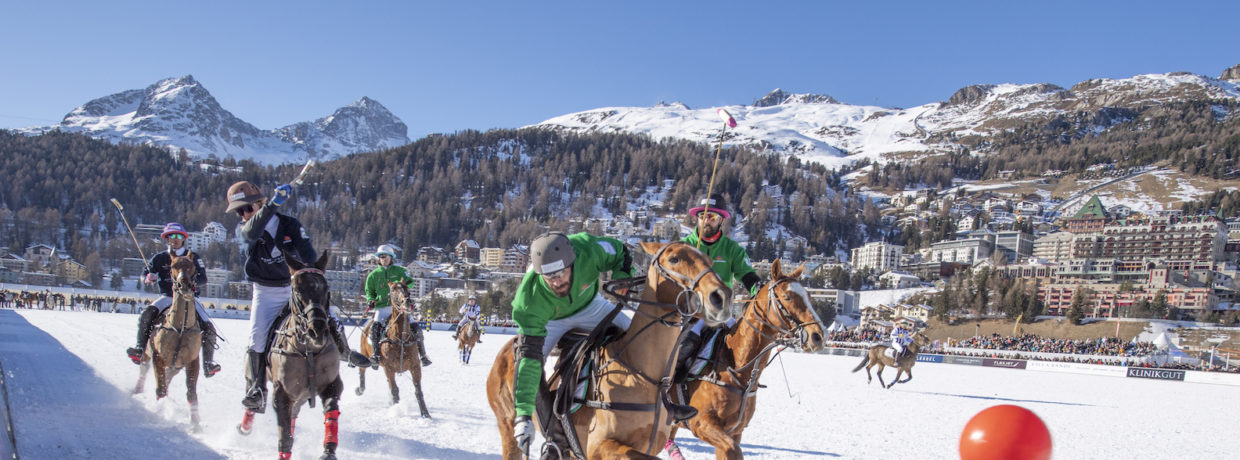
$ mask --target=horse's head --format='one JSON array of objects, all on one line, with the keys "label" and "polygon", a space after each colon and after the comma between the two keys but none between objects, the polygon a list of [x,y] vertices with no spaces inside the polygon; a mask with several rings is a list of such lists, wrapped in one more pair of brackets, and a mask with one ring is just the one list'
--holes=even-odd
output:
[{"label": "horse's head", "polygon": [[195,284],[196,268],[191,257],[185,257],[171,256],[170,275],[173,281],[173,288],[176,293],[183,295],[191,296],[194,294]]},{"label": "horse's head", "polygon": [[290,305],[292,313],[305,325],[308,340],[314,347],[321,347],[330,342],[331,338],[328,322],[328,309],[330,301],[329,287],[323,269],[327,264],[329,252],[325,251],[314,265],[307,265],[289,254],[284,257],[291,273],[291,294]]},{"label": "horse's head", "polygon": [[661,303],[674,304],[685,313],[703,320],[710,326],[722,324],[732,317],[730,305],[732,293],[730,287],[726,286],[713,270],[713,263],[708,257],[688,243],[680,242],[665,243],[640,243],[646,253],[653,255],[647,275],[648,283]]},{"label": "horse's head", "polygon": [[772,262],[770,282],[763,286],[754,300],[753,308],[760,321],[777,332],[777,338],[795,339],[804,351],[815,352],[823,348],[825,336],[823,326],[817,314],[813,309],[808,293],[798,280],[804,269],[804,264],[789,273],[783,273],[779,259]]}]

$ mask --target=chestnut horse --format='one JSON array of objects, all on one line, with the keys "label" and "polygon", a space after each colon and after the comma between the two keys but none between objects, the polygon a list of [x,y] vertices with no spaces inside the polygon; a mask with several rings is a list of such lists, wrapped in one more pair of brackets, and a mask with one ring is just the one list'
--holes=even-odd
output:
[{"label": "chestnut horse", "polygon": [[[269,351],[268,376],[273,385],[272,398],[279,428],[278,450],[280,459],[291,458],[295,421],[304,402],[314,407],[316,396],[322,401],[325,421],[324,450],[321,460],[334,460],[338,439],[339,399],[344,387],[339,372],[340,354],[330,330],[329,287],[323,269],[327,265],[329,253],[325,251],[312,267],[285,253],[285,260],[291,273],[291,296],[288,307],[290,312],[279,324]],[[239,429],[242,433],[248,433],[248,424],[253,422],[254,413],[248,410]]]},{"label": "chestnut horse", "polygon": [[469,363],[473,348],[474,348],[481,336],[481,327],[478,316],[467,321],[458,334],[458,347],[461,363],[466,365]]},{"label": "chestnut horse", "polygon": [[139,377],[134,390],[135,395],[141,393],[149,370],[154,366],[156,378],[156,398],[162,398],[167,395],[171,379],[183,368],[185,372],[187,391],[186,396],[190,407],[191,429],[196,432],[200,429],[200,421],[196,388],[199,374],[202,332],[199,328],[194,295],[194,280],[196,269],[191,257],[180,257],[172,256],[170,274],[173,281],[173,301],[164,314],[163,321],[149,338],[140,364]]},{"label": "chestnut horse", "polygon": [[[644,252],[654,255],[628,331],[618,339],[606,345],[600,354],[598,378],[591,382],[592,403],[647,407],[643,409],[594,408],[588,403],[571,415],[574,431],[565,435],[577,438],[586,458],[653,458],[668,437],[671,421],[661,401],[666,398],[680,328],[688,315],[702,318],[712,325],[723,323],[730,318],[731,291],[712,270],[712,261],[688,243],[674,242],[669,244],[641,243]],[[488,400],[498,422],[504,459],[518,459],[523,455],[514,438],[514,339],[503,346],[496,357],[487,382]],[[575,455],[571,446],[557,446],[568,455]],[[639,278],[627,285],[640,289]]]},{"label": "chestnut horse", "polygon": [[[778,346],[797,346],[811,354],[822,349],[824,337],[823,325],[812,307],[808,293],[798,281],[804,269],[804,264],[788,274],[782,273],[780,261],[776,260],[771,267],[771,279],[748,304],[743,317],[724,337],[720,350],[701,376],[689,383],[691,405],[699,410],[698,415],[687,422],[688,428],[700,439],[714,445],[717,460],[744,458],[740,446],[743,432],[755,412],[759,376],[771,360],[770,351]],[[672,427],[672,440],[677,431]]]},{"label": "chestnut horse", "polygon": [[[389,282],[389,298],[392,311],[387,323],[385,337],[380,344],[380,362],[375,364],[383,367],[389,386],[391,397],[390,401],[393,405],[399,403],[399,391],[396,380],[396,375],[403,372],[409,372],[413,381],[416,398],[422,418],[430,418],[424,399],[421,384],[422,369],[419,357],[424,350],[419,350],[414,330],[410,322],[411,315],[409,290],[405,284],[398,282]],[[361,353],[366,356],[372,356],[374,351],[369,340],[371,329],[376,324],[371,319],[364,328],[362,335]],[[366,389],[365,380],[366,365],[359,368],[359,386],[355,391],[358,396],[362,395]]]},{"label": "chestnut horse", "polygon": [[[887,351],[890,347],[886,345],[877,345],[871,346],[863,360],[852,372],[857,372],[864,367],[867,373],[867,383],[873,382],[870,369],[876,365],[878,366],[877,374],[881,385],[885,388],[889,388],[897,383],[905,383],[912,379],[911,369],[914,364],[921,348],[929,343],[929,339],[919,332],[915,332],[913,341],[906,348],[906,355],[898,360],[887,355]],[[895,378],[889,385],[885,383],[882,376],[882,371],[888,366],[897,367],[897,372]],[[900,380],[901,373],[908,375],[906,379]]]}]

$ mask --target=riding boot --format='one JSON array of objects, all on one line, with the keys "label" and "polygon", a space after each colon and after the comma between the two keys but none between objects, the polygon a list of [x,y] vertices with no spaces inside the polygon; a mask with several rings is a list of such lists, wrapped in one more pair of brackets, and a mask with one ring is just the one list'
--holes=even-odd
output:
[{"label": "riding boot", "polygon": [[698,410],[692,406],[683,404],[677,404],[671,401],[670,397],[665,392],[662,402],[665,409],[674,423],[683,422],[693,418],[697,415]]},{"label": "riding boot", "polygon": [[702,341],[702,336],[696,333],[690,331],[685,333],[678,350],[675,369],[673,376],[673,382],[677,384],[682,384],[687,382],[690,365],[694,357],[697,353]]},{"label": "riding boot", "polygon": [[152,325],[159,312],[158,308],[149,305],[140,315],[137,336],[137,342],[136,346],[127,349],[127,356],[136,364],[140,364],[145,347],[150,337]]},{"label": "riding boot", "polygon": [[202,362],[202,369],[205,377],[209,378],[213,376],[221,370],[221,366],[213,360],[214,354],[217,347],[217,333],[213,324],[200,318],[199,321],[202,332],[202,344],[201,348]]},{"label": "riding boot", "polygon": [[427,348],[425,347],[424,334],[421,328],[415,326],[413,329],[416,336],[417,345],[421,356],[421,361],[422,367],[430,366],[432,363],[428,356]]},{"label": "riding boot", "polygon": [[352,350],[349,346],[347,340],[339,323],[334,316],[328,316],[329,323],[328,327],[337,345],[341,361],[347,362],[352,366],[358,367],[365,366],[371,366],[372,362],[366,357],[360,353]]},{"label": "riding boot", "polygon": [[385,330],[385,324],[378,321],[371,321],[370,338],[369,336],[372,346],[372,353],[370,358],[371,362],[371,366],[376,368],[379,364],[381,356],[380,349],[382,340]]},{"label": "riding boot", "polygon": [[247,392],[242,402],[243,406],[254,413],[261,413],[265,412],[267,390],[266,385],[267,353],[247,350],[245,366],[246,370],[246,384]]}]

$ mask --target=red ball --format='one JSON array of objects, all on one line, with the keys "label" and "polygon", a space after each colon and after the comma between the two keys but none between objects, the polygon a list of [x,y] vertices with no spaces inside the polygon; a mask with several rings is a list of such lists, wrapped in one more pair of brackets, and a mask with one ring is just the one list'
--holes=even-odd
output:
[{"label": "red ball", "polygon": [[1052,444],[1050,434],[1044,422],[1033,412],[1017,405],[998,405],[983,410],[970,419],[963,429],[959,443],[961,460],[985,460],[994,459],[1017,460],[1045,460],[1051,458]]}]

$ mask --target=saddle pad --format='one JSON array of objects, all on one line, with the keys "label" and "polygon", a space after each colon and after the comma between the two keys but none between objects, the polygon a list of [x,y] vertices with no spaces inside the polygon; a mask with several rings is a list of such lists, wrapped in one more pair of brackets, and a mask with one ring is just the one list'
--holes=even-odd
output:
[{"label": "saddle pad", "polygon": [[884,350],[884,355],[888,357],[889,358],[895,359],[896,358],[895,349],[893,348],[888,348]]},{"label": "saddle pad", "polygon": [[562,349],[551,382],[554,383],[558,375],[559,384],[554,391],[556,414],[572,414],[581,408],[589,387],[589,383],[593,380],[592,375],[596,367],[597,351],[624,332],[614,325],[609,325],[607,329],[599,336],[595,343],[588,343],[586,336],[567,334],[558,345],[568,345],[568,349]]}]

